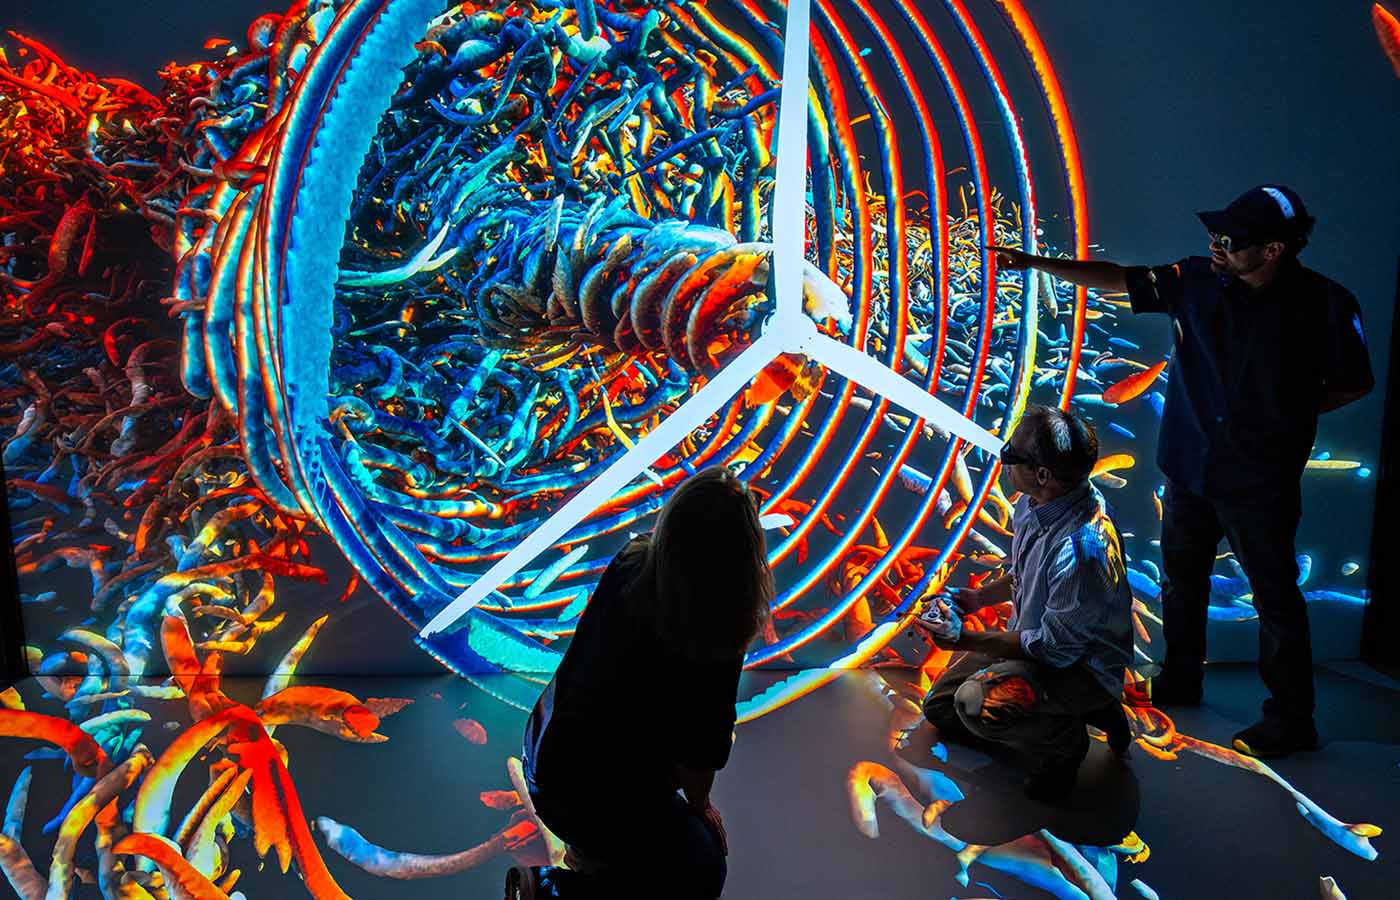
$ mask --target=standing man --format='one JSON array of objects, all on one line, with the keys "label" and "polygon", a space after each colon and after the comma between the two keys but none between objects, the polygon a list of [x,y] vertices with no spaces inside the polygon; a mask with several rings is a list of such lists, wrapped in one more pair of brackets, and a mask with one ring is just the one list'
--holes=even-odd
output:
[{"label": "standing man", "polygon": [[[1115,752],[1126,753],[1130,736],[1120,707],[1125,669],[1132,657],[1131,597],[1120,539],[1102,496],[1087,480],[1098,457],[1098,442],[1092,428],[1080,418],[1060,409],[1034,405],[1027,409],[1000,456],[1008,480],[1022,495],[1015,506],[1010,573],[979,589],[949,589],[935,609],[915,620],[939,646],[959,652],[922,701],[926,718],[938,728],[940,740],[981,739],[1019,750],[1030,766],[1025,792],[1041,802],[1062,803],[1071,792],[1089,744],[1086,723],[1104,729]],[[1015,611],[1006,631],[962,631],[960,615],[1010,600]]]},{"label": "standing man", "polygon": [[1250,583],[1260,623],[1260,673],[1271,695],[1264,703],[1262,720],[1234,736],[1236,750],[1264,758],[1317,748],[1310,632],[1305,602],[1299,587],[1294,542],[1301,511],[1300,479],[1315,439],[1318,415],[1357,400],[1374,386],[1358,305],[1348,290],[1298,262],[1314,223],[1296,192],[1277,184],[1250,189],[1224,209],[1198,213],[1210,236],[1210,254],[1156,267],[1125,267],[1111,262],[1053,259],[995,247],[1001,266],[1040,269],[1058,278],[1103,291],[1127,292],[1134,313],[1165,313],[1173,320],[1174,349],[1159,439],[1158,464],[1166,478],[1161,543],[1165,581],[1162,594],[1166,659],[1151,689],[1156,705],[1198,706],[1202,696],[1210,579],[1220,538],[1227,538]]}]

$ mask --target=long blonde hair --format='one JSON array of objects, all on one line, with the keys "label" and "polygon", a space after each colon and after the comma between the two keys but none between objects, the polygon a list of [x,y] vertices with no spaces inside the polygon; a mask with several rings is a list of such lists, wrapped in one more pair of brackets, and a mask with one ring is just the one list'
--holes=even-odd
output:
[{"label": "long blonde hair", "polygon": [[630,589],[634,613],[648,621],[664,645],[684,656],[696,659],[727,659],[741,657],[766,622],[775,591],[756,502],[743,483],[726,467],[716,466],[698,472],[680,486],[662,508],[639,573]]}]

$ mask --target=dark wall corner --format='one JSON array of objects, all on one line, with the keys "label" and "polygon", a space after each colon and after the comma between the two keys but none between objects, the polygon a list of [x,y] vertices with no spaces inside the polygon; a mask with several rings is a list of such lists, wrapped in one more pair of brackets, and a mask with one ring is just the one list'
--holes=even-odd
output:
[{"label": "dark wall corner", "polygon": [[[1387,553],[1393,551],[1391,533],[1385,523],[1393,525],[1400,512],[1400,391],[1395,388],[1395,379],[1400,370],[1400,343],[1393,323],[1390,339],[1388,371],[1378,471],[1378,482],[1373,524],[1368,583],[1370,597],[1364,622],[1362,656],[1366,662],[1392,670],[1400,666],[1400,576],[1386,561]],[[1400,312],[1400,260],[1397,260],[1395,308]]]}]

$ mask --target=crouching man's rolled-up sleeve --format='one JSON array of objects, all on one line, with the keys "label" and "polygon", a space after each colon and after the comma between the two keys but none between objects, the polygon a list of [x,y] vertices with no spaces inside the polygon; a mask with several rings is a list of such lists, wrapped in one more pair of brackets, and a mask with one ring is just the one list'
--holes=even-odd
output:
[{"label": "crouching man's rolled-up sleeve", "polygon": [[1056,668],[1072,666],[1082,658],[1111,603],[1113,585],[1104,548],[1073,534],[1064,539],[1055,554],[1049,575],[1045,611],[1038,626],[1020,631],[1020,645],[1027,657]]}]

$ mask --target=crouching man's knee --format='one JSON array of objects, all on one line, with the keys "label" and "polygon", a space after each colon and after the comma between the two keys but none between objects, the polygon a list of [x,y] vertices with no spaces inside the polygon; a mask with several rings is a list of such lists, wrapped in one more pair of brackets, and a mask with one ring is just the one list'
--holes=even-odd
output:
[{"label": "crouching man's knee", "polygon": [[1035,702],[1034,692],[1029,682],[1019,675],[1005,675],[989,669],[978,673],[960,686],[954,695],[954,706],[959,717],[969,730],[984,737],[994,737],[1007,727],[1029,714]]},{"label": "crouching man's knee", "polygon": [[972,725],[981,717],[985,703],[986,695],[984,682],[970,679],[959,686],[953,697],[955,709],[958,715],[965,723]]}]

